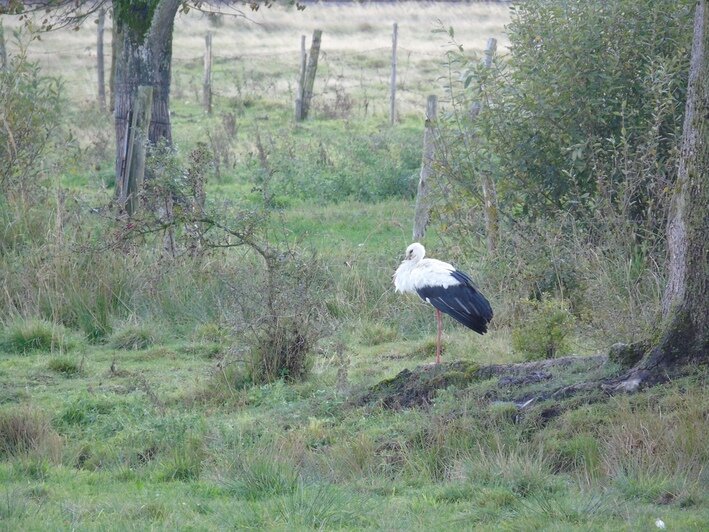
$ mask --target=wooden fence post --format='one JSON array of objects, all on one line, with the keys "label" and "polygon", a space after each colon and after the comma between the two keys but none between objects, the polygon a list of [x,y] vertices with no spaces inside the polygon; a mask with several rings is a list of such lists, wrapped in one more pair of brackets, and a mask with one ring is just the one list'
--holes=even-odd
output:
[{"label": "wooden fence post", "polygon": [[97,24],[97,63],[98,85],[98,103],[100,111],[106,111],[105,79],[104,58],[104,38],[105,16],[105,10],[103,7],[99,10]]},{"label": "wooden fence post", "polygon": [[429,188],[430,190],[429,178],[433,175],[435,156],[435,132],[437,116],[437,97],[434,95],[429,95],[427,101],[427,105],[425,126],[423,140],[423,154],[417,193],[413,229],[413,237],[414,241],[420,240],[424,235],[429,219],[430,206],[429,203]]},{"label": "wooden fence post", "polygon": [[117,63],[118,63],[119,49],[122,45],[122,38],[115,23],[111,23],[111,61],[109,73],[109,83],[108,83],[110,92],[109,107],[109,112],[114,113],[115,109],[115,74]]},{"label": "wooden fence post", "polygon": [[322,30],[316,29],[313,34],[310,50],[308,57],[308,61],[305,78],[302,103],[302,119],[307,118],[309,111],[312,98],[315,78],[320,50]]},{"label": "wooden fence post", "polygon": [[391,77],[390,86],[390,124],[393,125],[396,118],[396,88],[397,66],[397,47],[398,25],[395,21],[393,24],[392,43]]},{"label": "wooden fence post", "polygon": [[305,46],[306,40],[306,35],[301,35],[300,62],[300,68],[295,104],[295,122],[303,120],[303,102],[305,79],[306,71],[307,55]]},{"label": "wooden fence post", "polygon": [[203,94],[203,105],[205,110],[208,114],[212,114],[212,35],[209,31],[205,37],[205,46],[206,44],[204,59],[204,71]]},{"label": "wooden fence post", "polygon": [[[489,253],[494,253],[497,248],[499,237],[499,221],[495,183],[488,172],[483,172],[482,179],[483,207],[485,220],[486,232],[486,240],[487,248]],[[496,50],[497,39],[490,37],[487,42],[482,63],[484,67],[489,68],[492,66],[493,57]],[[471,120],[475,120],[482,109],[482,102],[476,102],[471,106],[470,115]]]},{"label": "wooden fence post", "polygon": [[146,144],[148,137],[148,129],[150,121],[152,106],[153,88],[149,86],[139,86],[138,90],[129,115],[131,125],[127,128],[126,141],[124,145],[125,153],[125,165],[121,172],[120,179],[120,186],[119,203],[122,209],[130,216],[138,210],[138,196],[145,176]]},{"label": "wooden fence post", "polygon": [[5,69],[7,65],[7,54],[6,50],[4,32],[4,28],[2,23],[2,19],[0,19],[0,69]]},{"label": "wooden fence post", "polygon": [[[492,66],[493,57],[496,50],[497,41],[494,37],[490,37],[487,42],[482,63],[484,67],[489,68]],[[477,117],[480,112],[482,108],[482,102],[474,102],[471,107],[470,112],[470,117],[473,121]]]}]

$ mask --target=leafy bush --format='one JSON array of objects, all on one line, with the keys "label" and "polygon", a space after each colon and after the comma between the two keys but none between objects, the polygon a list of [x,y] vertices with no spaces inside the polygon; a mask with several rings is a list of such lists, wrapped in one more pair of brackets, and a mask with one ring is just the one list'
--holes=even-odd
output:
[{"label": "leafy bush", "polygon": [[[655,319],[662,285],[667,207],[676,174],[687,80],[693,1],[616,0],[601,2],[554,0],[532,0],[513,5],[509,34],[512,52],[504,60],[496,59],[488,69],[455,45],[450,53],[451,71],[461,72],[461,80],[451,79],[452,112],[440,119],[438,171],[443,178],[434,195],[433,219],[441,225],[444,238],[451,238],[451,248],[479,256],[485,231],[483,184],[492,182],[496,190],[500,227],[497,254],[483,267],[490,282],[503,296],[495,320],[500,325],[514,321],[514,303],[521,298],[538,297],[543,291],[567,300],[574,315],[587,322],[602,340],[610,331],[612,339],[637,339]],[[481,103],[480,113],[471,121],[471,103]]]},{"label": "leafy bush", "polygon": [[61,94],[62,86],[58,79],[40,75],[39,64],[28,61],[26,55],[26,48],[18,38],[19,52],[11,57],[6,68],[0,69],[0,107],[3,119],[0,128],[0,170],[0,189],[3,193],[23,196],[30,188],[35,187],[42,171],[40,162],[50,146],[56,141],[54,137],[58,128],[60,111],[62,100]]},{"label": "leafy bush", "polygon": [[473,173],[457,170],[462,180],[488,173],[496,180],[505,210],[536,217],[561,208],[586,216],[602,201],[618,208],[630,219],[648,222],[653,230],[664,218],[652,212],[666,204],[666,188],[674,181],[686,91],[693,2],[617,0],[606,2],[588,2],[581,0],[533,0],[513,6],[508,32],[512,49],[508,61],[487,69],[457,53],[452,56],[462,63],[464,82],[468,88],[464,96],[487,105],[470,126],[475,136],[465,136],[463,148],[473,159],[457,158]]},{"label": "leafy bush", "polygon": [[522,302],[524,309],[522,323],[514,327],[512,333],[512,345],[515,350],[524,354],[528,360],[532,360],[557,357],[569,353],[568,341],[574,321],[565,301],[551,298],[545,298],[541,300],[526,301]]},{"label": "leafy bush", "polygon": [[283,379],[290,381],[302,380],[308,375],[311,365],[309,357],[316,341],[325,333],[326,315],[321,290],[328,281],[318,260],[314,255],[307,255],[282,243],[269,243],[261,234],[242,235],[251,251],[242,255],[234,271],[229,273],[230,278],[225,280],[229,285],[235,313],[232,322],[244,345],[245,359],[251,382],[258,384],[271,382]]}]

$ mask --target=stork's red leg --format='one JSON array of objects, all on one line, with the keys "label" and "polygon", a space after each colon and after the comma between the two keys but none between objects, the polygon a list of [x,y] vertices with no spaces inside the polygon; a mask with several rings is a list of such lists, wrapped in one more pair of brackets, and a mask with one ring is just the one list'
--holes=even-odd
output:
[{"label": "stork's red leg", "polygon": [[441,344],[442,328],[442,324],[441,311],[436,308],[437,328],[437,333],[436,356],[436,364],[440,364],[441,360]]}]

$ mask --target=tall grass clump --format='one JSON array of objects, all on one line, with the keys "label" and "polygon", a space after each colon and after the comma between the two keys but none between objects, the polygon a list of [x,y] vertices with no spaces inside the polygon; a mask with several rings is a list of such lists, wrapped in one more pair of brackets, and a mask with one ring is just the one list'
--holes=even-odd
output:
[{"label": "tall grass clump", "polygon": [[25,407],[24,408],[6,409],[0,411],[0,458],[6,459],[34,455],[54,459],[58,459],[61,450],[62,442],[61,438],[54,430],[49,419],[39,411]]},{"label": "tall grass clump", "polygon": [[346,491],[337,486],[331,485],[322,485],[310,486],[299,483],[296,489],[289,495],[281,500],[277,506],[279,519],[288,529],[317,529],[358,528],[374,524],[366,517],[367,511],[366,505],[361,496]]},{"label": "tall grass clump", "polygon": [[220,473],[220,483],[229,493],[244,499],[253,500],[291,494],[297,489],[299,476],[297,470],[293,465],[273,455],[261,455],[253,451],[243,451],[241,456],[224,472]]},{"label": "tall grass clump", "polygon": [[157,338],[157,334],[154,328],[147,324],[141,323],[127,322],[121,327],[114,331],[109,341],[110,345],[115,349],[132,350],[139,350],[147,348],[154,344]]},{"label": "tall grass clump", "polygon": [[0,335],[0,348],[8,353],[21,354],[26,354],[36,351],[66,351],[78,346],[79,340],[68,329],[61,325],[44,320],[31,318],[29,319],[17,319],[5,326]]},{"label": "tall grass clump", "polygon": [[[645,499],[651,502],[663,496],[671,500],[680,499],[697,490],[706,479],[706,464],[709,459],[709,450],[704,440],[707,402],[705,393],[687,394],[678,390],[663,396],[658,400],[652,396],[619,399],[610,422],[600,437],[602,466],[605,472],[616,484],[621,491],[635,498]],[[706,386],[700,384],[700,390],[706,391]]]},{"label": "tall grass clump", "polygon": [[47,366],[50,370],[68,377],[72,377],[78,375],[82,372],[82,363],[78,362],[74,359],[66,356],[55,356],[50,359]]},{"label": "tall grass clump", "polygon": [[477,453],[471,452],[463,461],[462,468],[465,472],[465,477],[472,482],[490,486],[501,486],[509,489],[520,497],[528,497],[541,494],[558,492],[562,487],[559,478],[554,475],[541,449],[533,450],[523,445],[506,445],[499,441],[495,447],[480,447]]}]

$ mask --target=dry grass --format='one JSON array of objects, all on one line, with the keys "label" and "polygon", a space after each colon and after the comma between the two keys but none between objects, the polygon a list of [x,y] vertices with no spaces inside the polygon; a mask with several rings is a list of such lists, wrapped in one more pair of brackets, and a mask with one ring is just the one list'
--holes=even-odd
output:
[{"label": "dry grass", "polygon": [[38,411],[25,407],[26,408],[8,409],[0,413],[0,457],[12,457],[16,458],[33,455],[54,460],[58,459],[61,451],[62,441],[61,437],[54,431],[48,418]]},{"label": "dry grass", "polygon": [[[445,33],[431,33],[436,28],[454,28],[456,40],[465,45],[468,51],[481,51],[488,37],[497,36],[502,51],[507,43],[503,29],[509,17],[506,5],[480,3],[393,2],[382,3],[373,2],[361,4],[309,4],[304,12],[278,5],[239,16],[224,15],[218,27],[211,23],[207,16],[194,10],[177,16],[174,37],[174,78],[184,89],[176,92],[182,97],[194,98],[195,89],[201,86],[201,77],[195,74],[185,78],[184,69],[190,67],[199,69],[204,48],[204,34],[213,32],[215,67],[214,83],[217,94],[233,97],[239,89],[236,78],[253,79],[256,72],[268,80],[269,97],[288,97],[296,85],[301,35],[311,36],[315,27],[323,30],[321,62],[316,91],[334,91],[335,87],[349,91],[362,91],[374,99],[369,111],[384,113],[388,108],[386,93],[389,83],[392,22],[398,22],[398,60],[399,110],[401,114],[421,111],[426,95],[438,89],[442,58],[449,38]],[[96,92],[96,26],[92,16],[77,30],[63,29],[46,34],[30,45],[29,56],[39,61],[45,73],[63,76],[71,86],[70,97],[79,103],[94,101]],[[16,17],[5,17],[6,36],[22,24]],[[106,69],[110,64],[110,19],[105,34]],[[8,42],[8,49],[12,53],[16,43]]]}]

